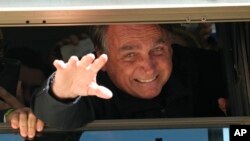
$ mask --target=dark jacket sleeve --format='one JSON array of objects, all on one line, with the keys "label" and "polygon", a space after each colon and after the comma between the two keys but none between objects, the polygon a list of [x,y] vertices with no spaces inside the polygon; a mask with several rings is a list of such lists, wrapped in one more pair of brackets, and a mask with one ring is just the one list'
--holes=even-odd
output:
[{"label": "dark jacket sleeve", "polygon": [[92,107],[90,98],[86,97],[79,97],[73,101],[69,102],[63,102],[56,99],[49,93],[50,86],[49,81],[50,83],[51,76],[47,81],[40,89],[35,92],[32,101],[31,107],[35,115],[49,126],[64,129],[72,129],[81,127],[95,119],[94,118],[94,114],[93,105]]}]

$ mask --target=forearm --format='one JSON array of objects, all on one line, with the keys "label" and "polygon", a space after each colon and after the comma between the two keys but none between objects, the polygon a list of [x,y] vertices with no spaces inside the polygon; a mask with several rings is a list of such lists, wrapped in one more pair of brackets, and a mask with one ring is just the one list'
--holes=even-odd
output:
[{"label": "forearm", "polygon": [[43,87],[34,94],[34,96],[32,100],[32,107],[33,111],[38,118],[42,120],[49,126],[51,126],[65,129],[76,128],[80,127],[84,125],[93,120],[94,120],[94,111],[90,102],[89,98],[85,97],[83,98],[79,97],[76,99],[69,102],[64,102],[59,100],[54,97],[53,97],[51,93],[49,93],[50,88],[49,85],[49,80]]}]

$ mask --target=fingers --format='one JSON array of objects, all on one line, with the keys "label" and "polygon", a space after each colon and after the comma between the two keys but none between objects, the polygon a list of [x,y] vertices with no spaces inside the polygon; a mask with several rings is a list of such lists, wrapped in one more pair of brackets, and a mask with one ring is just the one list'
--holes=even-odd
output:
[{"label": "fingers", "polygon": [[72,68],[76,68],[77,63],[79,60],[78,61],[78,57],[74,56],[71,56],[67,64],[67,67]]},{"label": "fingers", "polygon": [[94,54],[90,53],[82,57],[81,61],[80,59],[80,62],[76,56],[72,56],[67,63],[65,63],[61,60],[55,60],[54,63],[53,63],[57,70],[61,70],[66,68],[66,67],[70,68],[74,68],[78,66],[81,68],[87,69],[91,69],[93,72],[97,73],[104,65],[107,61],[107,55],[105,54],[103,54],[98,58],[96,60]]},{"label": "fingers", "polygon": [[87,93],[89,94],[87,95],[94,95],[101,98],[106,99],[110,99],[112,96],[113,95],[111,91],[105,87],[97,85],[96,83],[93,83],[89,85],[89,88]]},{"label": "fingers", "polygon": [[28,136],[29,138],[33,138],[35,135],[37,127],[36,128],[37,120],[37,119],[34,114],[30,112],[28,115],[28,122],[27,120],[28,124],[28,129],[27,130]]},{"label": "fingers", "polygon": [[86,68],[93,62],[95,58],[94,54],[90,53],[91,54],[88,54],[82,57],[80,62],[79,62],[78,66],[85,69]]},{"label": "fingers", "polygon": [[61,70],[67,68],[67,67],[70,68],[74,67],[79,66],[82,68],[86,68],[87,67],[92,63],[95,58],[94,54],[90,53],[91,54],[88,54],[82,57],[82,58],[79,62],[78,57],[74,56],[71,56],[67,63],[65,63],[61,60],[55,60],[53,63],[53,64],[56,68],[57,70]]},{"label": "fingers", "polygon": [[44,127],[44,123],[40,120],[36,118],[36,117],[31,111],[29,108],[21,108],[23,109],[19,109],[10,114],[8,118],[8,121],[10,121],[12,128],[17,129],[19,128],[20,132],[20,134],[23,138],[27,138],[28,137],[30,139],[34,138],[36,134],[36,131],[40,132],[42,131]]},{"label": "fingers", "polygon": [[23,137],[27,137],[28,125],[28,116],[26,112],[20,112],[19,115],[19,123],[20,135]]},{"label": "fingers", "polygon": [[52,87],[53,90],[56,95],[60,98],[74,98],[78,96],[82,96],[95,95],[99,97],[107,99],[112,97],[112,92],[106,88],[99,86],[96,82],[96,77],[99,70],[104,66],[108,59],[107,55],[103,54],[96,59],[95,58],[94,54],[90,53],[82,57],[80,61],[79,61],[77,57],[73,56],[71,57],[67,63],[63,63],[65,62],[59,60],[55,61],[54,60],[54,64],[57,69],[57,70],[54,83]]},{"label": "fingers", "polygon": [[66,64],[61,60],[55,60],[53,63],[53,64],[57,70],[61,70],[66,68]]},{"label": "fingers", "polygon": [[40,132],[43,130],[45,125],[44,126],[44,122],[39,119],[37,119],[37,122],[36,129],[39,133]]},{"label": "fingers", "polygon": [[90,70],[91,68],[91,72],[92,71],[96,73],[104,66],[108,59],[107,55],[106,54],[102,54],[100,57],[95,60],[91,66]]},{"label": "fingers", "polygon": [[12,112],[9,116],[8,118],[7,116],[7,122],[10,122],[12,128],[17,129],[19,128],[19,112],[13,111],[15,112]]},{"label": "fingers", "polygon": [[100,85],[97,92],[97,96],[101,98],[108,99],[112,98],[113,95],[111,91],[105,87],[101,86]]}]

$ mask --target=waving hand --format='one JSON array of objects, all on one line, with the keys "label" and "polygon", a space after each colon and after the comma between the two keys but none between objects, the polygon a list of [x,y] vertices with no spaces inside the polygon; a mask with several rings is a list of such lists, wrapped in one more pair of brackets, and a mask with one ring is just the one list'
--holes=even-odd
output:
[{"label": "waving hand", "polygon": [[112,92],[108,89],[105,87],[101,86],[96,83],[96,79],[98,71],[104,66],[107,61],[107,55],[103,54],[98,58],[96,58],[93,54],[89,54],[87,55],[82,57],[80,61],[76,56],[72,56],[67,63],[62,62],[64,61],[59,60],[55,60],[54,63],[55,68],[56,66],[56,71],[54,83],[53,82],[52,89],[53,91],[58,98],[75,98],[79,96],[96,96],[102,98],[107,99],[112,97]]}]

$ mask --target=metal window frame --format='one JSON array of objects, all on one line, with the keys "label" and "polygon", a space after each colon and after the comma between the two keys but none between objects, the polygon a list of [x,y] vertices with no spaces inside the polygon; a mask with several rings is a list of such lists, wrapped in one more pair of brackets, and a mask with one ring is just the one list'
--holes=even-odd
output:
[{"label": "metal window frame", "polygon": [[[227,128],[231,125],[250,125],[250,117],[206,117],[202,118],[173,118],[151,119],[127,119],[105,120],[96,120],[92,122],[81,128],[75,129],[69,131],[95,131],[116,130],[126,130],[147,129],[173,129],[194,128]],[[0,133],[18,133],[19,131],[11,128],[7,123],[0,123]],[[50,127],[46,127],[43,132],[64,132],[67,130],[62,130]]]},{"label": "metal window frame", "polygon": [[[137,5],[133,6],[115,7],[116,6],[107,7],[103,6],[99,7],[83,7],[79,6],[69,7],[26,7],[0,7],[0,27],[32,26],[60,26],[83,25],[113,24],[130,23],[187,23],[210,22],[227,22],[250,21],[250,2],[246,1],[245,3],[217,3],[213,4],[209,3],[205,3],[196,5],[188,4],[167,5],[167,4],[155,6],[145,6]],[[76,130],[84,131],[101,130],[132,129],[143,129],[176,128],[192,128],[207,127],[205,128],[214,127],[228,127],[233,124],[250,125],[250,117],[210,117],[208,118],[200,118],[156,119],[122,120],[97,120],[88,124],[84,127]],[[7,123],[0,123],[0,133],[18,133],[18,130],[14,130]],[[58,129],[47,127],[44,132],[49,132],[60,131]]]},{"label": "metal window frame", "polygon": [[7,26],[48,26],[71,25],[87,25],[106,24],[129,23],[184,23],[207,22],[222,22],[245,21],[250,21],[250,1],[245,3],[224,3],[206,4],[194,5],[190,4],[170,5],[164,4],[150,7],[146,6],[134,5],[122,7],[109,6],[97,7],[55,7],[57,8],[49,7],[26,7],[22,8],[18,7],[2,7],[0,10],[0,27]]}]

